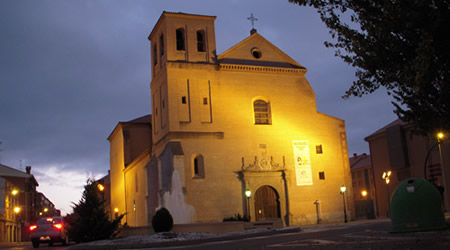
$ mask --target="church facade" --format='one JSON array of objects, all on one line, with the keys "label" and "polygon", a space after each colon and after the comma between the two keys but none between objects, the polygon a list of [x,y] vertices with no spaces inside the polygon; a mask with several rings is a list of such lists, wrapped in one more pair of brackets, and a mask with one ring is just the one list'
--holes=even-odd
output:
[{"label": "church facade", "polygon": [[[122,190],[133,179],[122,177],[128,171],[123,163],[117,164],[111,155],[111,186],[118,185],[111,193],[111,207],[119,206],[145,210],[147,223],[151,225],[151,217],[157,207],[166,207],[171,213],[176,223],[187,223],[221,221],[236,214],[248,216],[254,221],[270,218],[281,218],[286,226],[318,223],[344,221],[344,201],[349,221],[354,215],[351,181],[344,121],[317,111],[315,93],[305,77],[307,70],[300,64],[281,51],[253,29],[250,36],[218,56],[216,52],[214,16],[164,12],[150,34],[152,79],[150,84],[152,105],[151,126],[151,147],[141,168],[145,176],[141,189],[145,193],[142,208],[136,208],[137,201],[130,205],[129,195],[135,191]],[[340,193],[340,186],[347,186],[347,192]],[[127,224],[135,225],[131,216]]]}]

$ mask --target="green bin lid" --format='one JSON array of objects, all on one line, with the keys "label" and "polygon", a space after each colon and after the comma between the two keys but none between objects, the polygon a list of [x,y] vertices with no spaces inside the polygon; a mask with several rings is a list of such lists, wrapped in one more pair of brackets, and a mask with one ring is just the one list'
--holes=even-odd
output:
[{"label": "green bin lid", "polygon": [[392,227],[392,232],[402,232],[421,231],[445,229],[447,226],[445,222],[445,217],[442,208],[442,199],[440,193],[434,185],[428,181],[422,178],[409,178],[399,184],[392,195],[390,204]]}]

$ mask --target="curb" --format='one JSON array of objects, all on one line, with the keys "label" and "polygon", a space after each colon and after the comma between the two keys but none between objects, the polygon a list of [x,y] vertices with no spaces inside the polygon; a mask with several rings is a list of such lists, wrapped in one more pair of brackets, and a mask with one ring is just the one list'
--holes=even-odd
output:
[{"label": "curb", "polygon": [[233,235],[229,236],[224,236],[220,237],[200,239],[179,241],[158,242],[150,243],[146,243],[138,244],[140,243],[124,244],[117,244],[112,243],[108,245],[79,245],[71,246],[70,249],[78,250],[93,249],[91,248],[100,249],[123,249],[121,248],[129,249],[144,248],[167,247],[189,245],[193,245],[201,243],[215,242],[219,241],[236,240],[257,237],[261,236],[274,235],[288,233],[293,233],[303,231],[298,227],[294,228],[290,228],[283,230],[275,230],[271,231],[254,233]]}]

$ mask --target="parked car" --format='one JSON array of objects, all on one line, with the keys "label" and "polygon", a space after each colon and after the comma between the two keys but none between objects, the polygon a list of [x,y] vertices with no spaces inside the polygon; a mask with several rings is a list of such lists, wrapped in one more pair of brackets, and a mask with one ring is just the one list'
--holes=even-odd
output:
[{"label": "parked car", "polygon": [[51,217],[49,218],[43,218],[38,220],[36,224],[30,225],[29,229],[31,233],[30,237],[34,248],[38,248],[40,243],[48,243],[50,247],[55,243],[59,242],[66,246],[69,242],[69,239],[66,233],[65,225],[62,217]]}]

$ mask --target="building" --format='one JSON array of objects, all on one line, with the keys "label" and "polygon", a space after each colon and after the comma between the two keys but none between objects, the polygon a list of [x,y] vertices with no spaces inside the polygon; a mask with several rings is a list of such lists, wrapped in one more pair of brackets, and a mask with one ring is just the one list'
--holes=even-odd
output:
[{"label": "building", "polygon": [[[437,138],[420,136],[413,133],[413,127],[398,119],[382,128],[365,138],[365,140],[369,143],[371,160],[374,176],[374,181],[376,189],[376,195],[377,217],[385,217],[389,216],[389,201],[398,184],[409,177],[421,177],[429,180],[438,187],[441,191],[446,187],[448,191],[450,187],[450,172],[449,168],[450,164],[450,149],[448,139],[444,139],[439,144]],[[449,207],[450,192],[443,192],[444,209],[448,211]],[[441,148],[442,156],[442,165],[440,158],[440,150]]]},{"label": "building", "polygon": [[[344,121],[317,111],[314,91],[305,77],[306,69],[267,40],[253,28],[249,37],[217,56],[215,40],[214,16],[164,12],[155,25],[149,37],[151,52],[151,88],[152,110],[151,123],[141,127],[132,121],[118,124],[108,139],[111,144],[111,207],[127,213],[126,223],[131,226],[148,225],[157,207],[167,207],[177,223],[221,221],[238,213],[249,216],[252,221],[276,218],[282,219],[285,225],[294,225],[344,221],[344,201],[350,219],[354,217],[351,179]],[[341,196],[340,186],[347,186],[347,191]]]},{"label": "building", "polygon": [[376,206],[375,205],[375,200],[376,194],[374,180],[373,171],[371,163],[371,157],[365,153],[360,155],[354,154],[350,159],[350,165],[352,176],[353,196],[355,204],[355,213],[357,219],[374,219]]},{"label": "building", "polygon": [[[108,138],[110,145],[110,171],[109,175],[110,187],[110,214],[120,214],[125,213],[125,221],[128,225],[135,226],[149,225],[149,220],[148,213],[153,214],[156,207],[149,202],[156,199],[148,195],[152,194],[149,190],[152,186],[152,182],[148,182],[149,179],[147,175],[152,172],[148,168],[151,155],[151,145],[152,141],[151,132],[151,115],[147,115],[127,122],[119,122]],[[154,191],[158,187],[153,187]]]},{"label": "building", "polygon": [[29,236],[27,229],[31,222],[35,221],[36,217],[35,202],[37,182],[31,172],[31,167],[27,166],[25,172],[0,164],[0,241],[12,242],[19,241],[27,241]]}]

